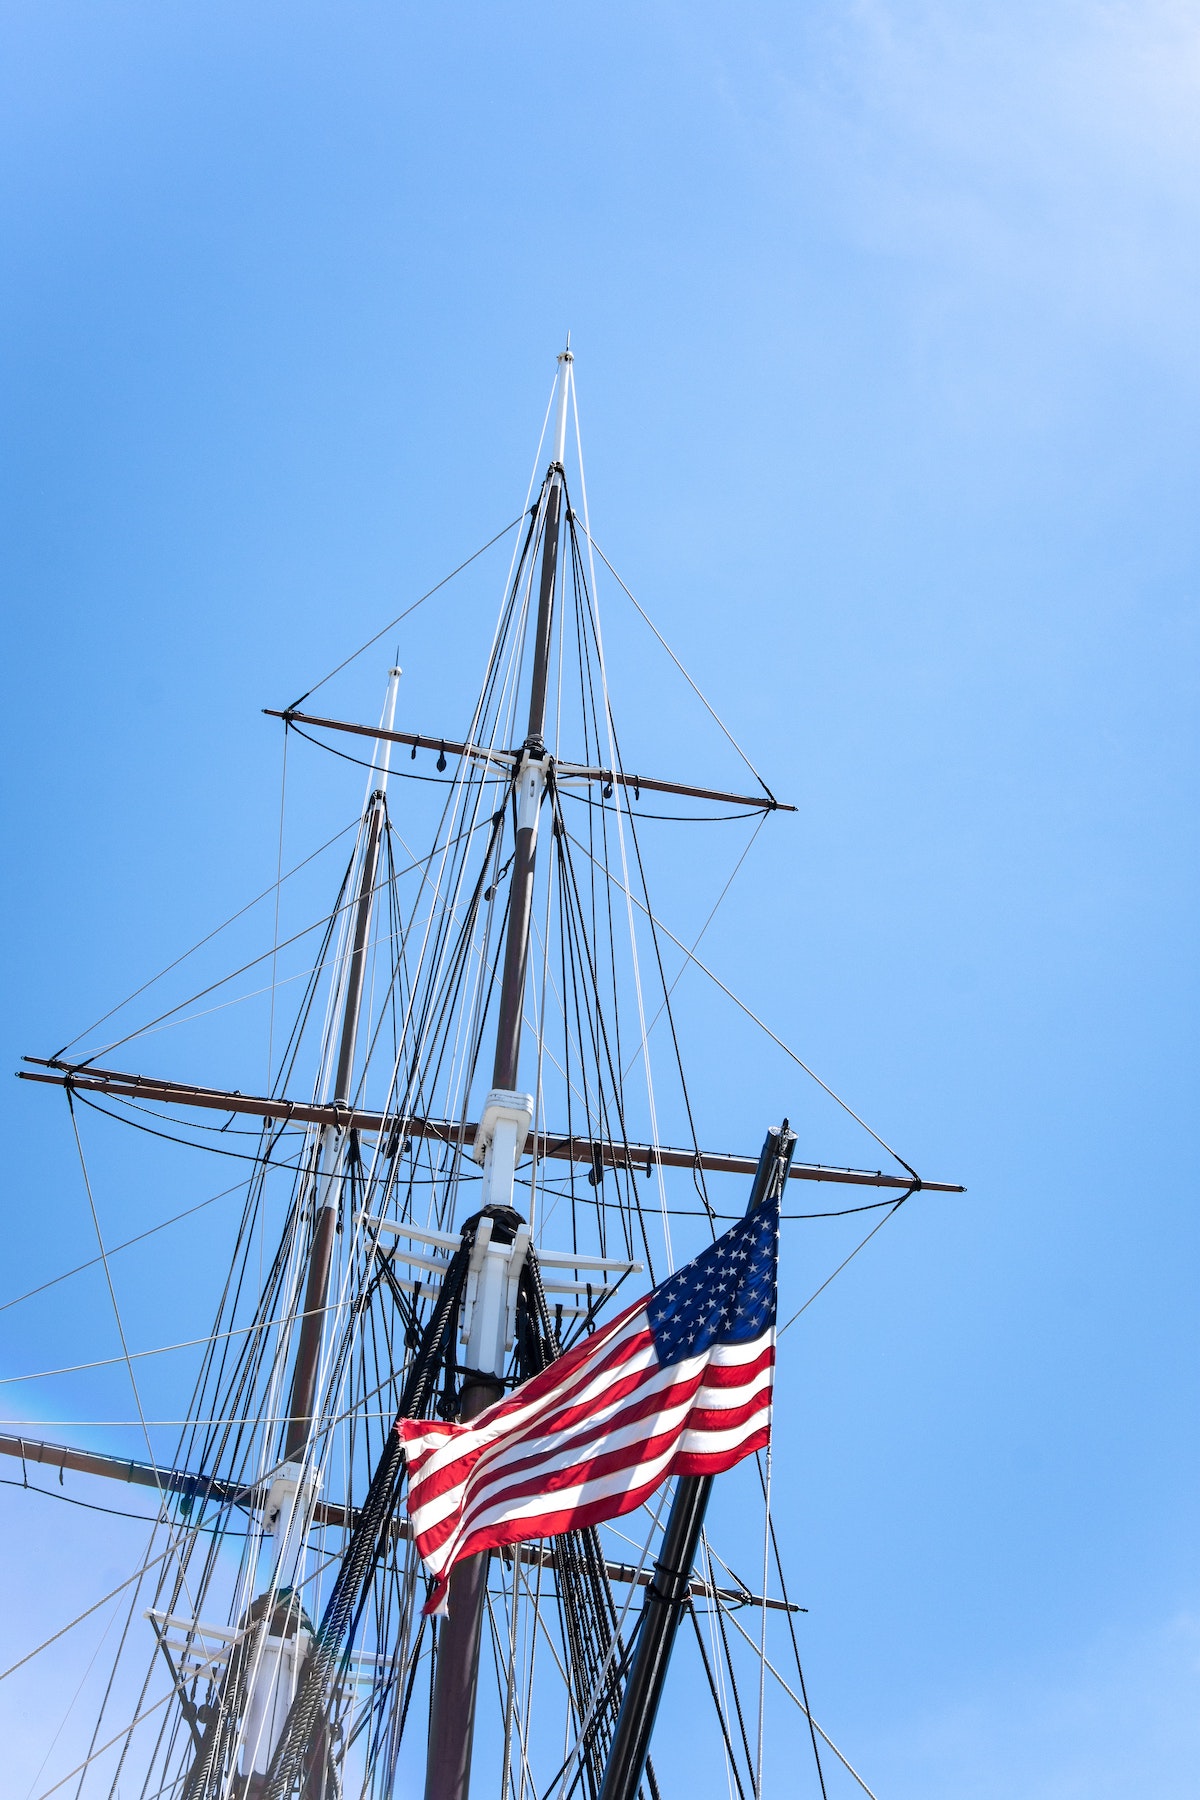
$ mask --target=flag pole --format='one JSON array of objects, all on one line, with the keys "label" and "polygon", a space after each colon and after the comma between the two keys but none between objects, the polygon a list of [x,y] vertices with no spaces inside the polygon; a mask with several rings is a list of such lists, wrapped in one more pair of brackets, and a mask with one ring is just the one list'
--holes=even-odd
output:
[{"label": "flag pole", "polygon": [[[677,1630],[690,1598],[692,1574],[714,1476],[681,1477],[677,1482],[661,1550],[639,1621],[633,1658],[598,1800],[635,1800],[642,1780]],[[767,1131],[746,1210],[747,1216],[783,1191],[797,1140],[785,1120],[780,1128]]]}]

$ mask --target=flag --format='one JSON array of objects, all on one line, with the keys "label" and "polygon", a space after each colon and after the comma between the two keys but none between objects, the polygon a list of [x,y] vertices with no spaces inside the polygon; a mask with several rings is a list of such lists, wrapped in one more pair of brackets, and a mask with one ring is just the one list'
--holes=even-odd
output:
[{"label": "flag", "polygon": [[417,1547],[436,1584],[424,1611],[444,1613],[450,1570],[459,1559],[500,1546],[549,1537],[636,1510],[669,1475],[705,1476],[725,1470],[769,1441],[774,1366],[779,1202],[765,1202],[672,1276],[468,1424],[400,1419],[395,1428],[407,1446],[407,1506]]}]

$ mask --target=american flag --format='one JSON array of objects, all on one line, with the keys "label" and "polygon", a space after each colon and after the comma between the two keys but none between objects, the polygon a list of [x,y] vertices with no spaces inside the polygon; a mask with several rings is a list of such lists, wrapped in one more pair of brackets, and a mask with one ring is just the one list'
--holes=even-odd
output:
[{"label": "american flag", "polygon": [[766,1201],[680,1270],[469,1424],[400,1420],[395,1427],[407,1446],[409,1513],[416,1543],[435,1584],[425,1611],[444,1613],[449,1574],[456,1561],[478,1552],[593,1525],[637,1509],[668,1476],[717,1474],[766,1444],[770,1433],[776,1311],[779,1201]]}]

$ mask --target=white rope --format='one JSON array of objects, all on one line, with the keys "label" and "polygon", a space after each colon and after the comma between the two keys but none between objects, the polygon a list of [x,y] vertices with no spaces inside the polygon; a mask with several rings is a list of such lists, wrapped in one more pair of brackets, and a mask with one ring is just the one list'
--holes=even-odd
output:
[{"label": "white rope", "polygon": [[113,1619],[109,1618],[73,1695],[64,1712],[60,1723],[26,1792],[26,1800],[32,1795],[75,1708],[112,1627]]},{"label": "white rope", "polygon": [[[65,1044],[57,1053],[60,1058],[74,1045],[124,1008],[253,908],[276,891],[277,881],[266,888],[129,995]],[[285,882],[322,854],[354,827],[354,821],[345,826],[282,877]],[[102,1053],[96,1050],[88,1060]]]},{"label": "white rope", "polygon": [[[658,1155],[660,1146],[653,1080],[650,1064],[647,1030],[624,830],[625,791],[622,784],[614,783],[614,806],[623,879],[622,888],[626,898],[633,974],[645,1075],[652,1144],[654,1151],[667,1272],[673,1272],[674,1265],[667,1196],[661,1161]],[[611,769],[617,770],[615,739],[600,620],[582,449],[581,430],[572,363],[568,368],[574,417],[585,535],[588,546],[590,582],[589,604],[596,641]]]},{"label": "white rope", "polygon": [[172,1553],[172,1546],[168,1546],[159,1556],[143,1564],[115,1588],[94,1603],[16,1662],[0,1673],[0,1682],[6,1679],[89,1617],[135,1582],[139,1581],[153,1566]]},{"label": "white rope", "polygon": [[[502,1798],[507,1795],[511,1782],[512,1749],[516,1698],[519,1580],[519,1570],[522,1545],[518,1542],[512,1546],[513,1572],[510,1591],[504,1591],[504,1596],[508,1601],[508,1653],[504,1716],[503,1751],[500,1788]],[[523,1735],[518,1731],[521,1754],[524,1754]]]},{"label": "white rope", "polygon": [[[652,913],[646,904],[626,888],[622,890],[659,930],[709,979],[768,1037],[843,1110],[910,1174],[915,1174],[910,1165],[834,1090],[698,957]],[[596,860],[581,841],[568,833],[571,842],[617,886],[616,878]]]},{"label": "white rope", "polygon": [[[232,1338],[270,1329],[291,1319],[292,1313],[286,1312],[270,1320],[168,1345],[135,1352],[126,1351],[123,1355],[86,1363],[8,1377],[0,1377],[0,1385],[19,1383],[125,1363],[196,1346],[212,1344]],[[332,1307],[317,1309],[328,1313]]]},{"label": "white rope", "polygon": [[[109,1258],[139,1242],[246,1187],[251,1176],[177,1214],[176,1214],[130,1239],[108,1248]],[[101,1259],[97,1256],[0,1305],[1,1313],[96,1265]]]},{"label": "white rope", "polygon": [[588,536],[589,547],[594,549],[658,641],[739,756],[767,794],[771,795],[771,790],[747,755],[643,608],[598,545],[594,545],[588,530],[585,511],[585,530]]},{"label": "white rope", "polygon": [[[738,860],[703,924],[677,974],[666,990],[663,1001],[648,1028],[648,1033],[652,1033],[663,1013],[667,1008],[671,997],[687,969],[688,964],[709,928],[764,825],[768,815],[764,812],[760,815],[757,823]],[[623,1080],[627,1077],[639,1052],[635,1051],[622,1075]]]},{"label": "white rope", "polygon": [[[722,1726],[722,1746],[725,1759],[727,1785],[729,1800],[733,1800],[734,1768],[731,1746],[732,1736],[728,1698],[725,1687],[725,1666],[718,1636],[718,1606],[710,1605],[704,1609],[707,1616],[714,1683],[717,1693],[717,1707]],[[706,1580],[710,1591],[716,1588],[716,1578],[713,1566],[714,1555],[706,1531],[702,1531],[701,1538]]]},{"label": "white rope", "polygon": [[157,1465],[142,1405],[114,1286],[112,1279],[73,1104],[70,1105],[70,1114],[80,1165],[108,1290],[122,1350],[122,1357],[111,1360],[125,1362],[148,1456],[157,1476]]},{"label": "white rope", "polygon": [[160,1709],[166,1702],[174,1697],[175,1691],[172,1687],[150,1706],[143,1711],[105,1743],[91,1751],[87,1758],[39,1796],[39,1800],[47,1800],[77,1775],[81,1774],[102,1754],[123,1738],[128,1738],[137,1726]]},{"label": "white rope", "polygon": [[[765,1668],[773,1675],[823,1740],[857,1783],[870,1800],[879,1800],[874,1793],[794,1691],[773,1663],[764,1657]],[[758,1647],[746,1631],[732,1610],[725,1609],[725,1615],[755,1652],[756,1656],[760,1653]]]}]

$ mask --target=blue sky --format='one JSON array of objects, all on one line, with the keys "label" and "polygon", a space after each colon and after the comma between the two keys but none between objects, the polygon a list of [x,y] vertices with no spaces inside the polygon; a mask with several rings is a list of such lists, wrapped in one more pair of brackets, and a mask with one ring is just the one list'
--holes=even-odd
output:
[{"label": "blue sky", "polygon": [[[593,6],[59,3],[0,7],[8,870],[6,1051],[48,1053],[274,876],[279,734],[258,709],[286,702],[518,511],[562,333],[573,332],[595,535],[798,817],[771,823],[708,945],[713,966],[920,1169],[969,1183],[966,1199],[913,1202],[788,1338],[795,1430],[779,1460],[814,1709],[884,1800],[1195,1793],[1200,1596],[1196,1557],[1195,734],[1200,222],[1200,14],[1186,4]],[[7,1554],[0,1664],[121,1576],[124,1524],[0,1488]],[[10,1084],[6,1288],[14,1294],[89,1254],[86,1197],[60,1105]],[[680,989],[712,1133],[738,1141],[790,1107],[813,1158],[865,1160],[862,1149],[709,994]],[[731,773],[623,615],[610,598],[630,738],[658,758]],[[210,1179],[108,1141],[95,1129],[96,1201],[113,1236],[161,1218]],[[0,1311],[3,1361],[14,1371],[58,1365],[112,1332],[105,1293],[85,1276],[62,1305]],[[95,1640],[0,1690],[24,1794]],[[461,698],[445,652],[493,592],[482,577],[465,602],[404,638],[405,704],[427,722]],[[166,1342],[211,1296],[161,1291],[168,1262],[145,1255],[123,1298],[141,1343]],[[348,804],[342,778],[309,758],[296,855]],[[80,1419],[129,1401],[82,1378],[25,1407],[26,1418]],[[667,873],[667,921],[703,916],[704,879]],[[390,649],[338,691],[346,708],[376,708]],[[796,1292],[842,1241],[804,1234],[794,1248]],[[216,1209],[185,1243],[204,1271],[221,1245]]]}]

